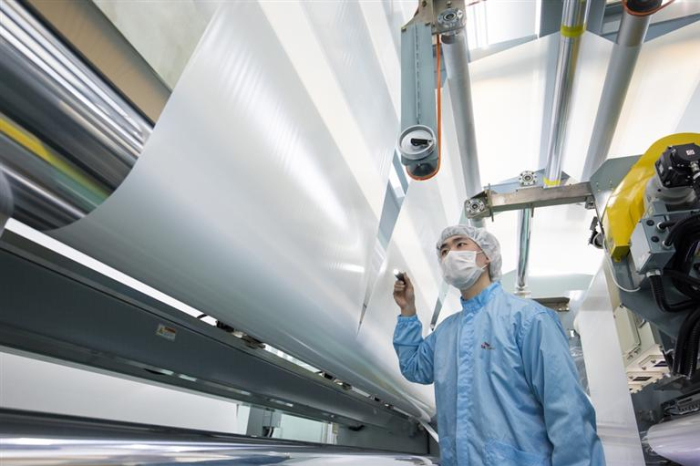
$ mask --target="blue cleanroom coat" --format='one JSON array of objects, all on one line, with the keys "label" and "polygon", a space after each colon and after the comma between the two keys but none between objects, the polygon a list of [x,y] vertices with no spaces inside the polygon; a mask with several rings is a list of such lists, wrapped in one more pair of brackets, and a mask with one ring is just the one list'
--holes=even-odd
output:
[{"label": "blue cleanroom coat", "polygon": [[533,301],[521,299],[509,294],[496,281],[471,300],[462,300],[463,311],[446,318],[431,335],[423,340],[421,322],[415,317],[399,317],[394,336],[394,343],[403,376],[412,382],[435,385],[441,466],[605,466],[602,446],[596,432],[595,412],[580,384],[576,369],[569,353],[567,338],[555,313]]}]

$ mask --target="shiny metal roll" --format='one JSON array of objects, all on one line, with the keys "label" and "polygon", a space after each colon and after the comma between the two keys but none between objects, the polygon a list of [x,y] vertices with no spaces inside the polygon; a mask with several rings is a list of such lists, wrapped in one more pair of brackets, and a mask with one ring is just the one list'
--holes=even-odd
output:
[{"label": "shiny metal roll", "polygon": [[556,72],[552,116],[550,122],[550,132],[547,149],[547,162],[544,181],[545,187],[559,186],[561,176],[563,157],[563,152],[570,111],[571,98],[582,36],[585,30],[585,25],[590,3],[584,0],[565,0],[560,34],[558,58]]},{"label": "shiny metal roll", "polygon": [[123,180],[133,167],[152,129],[151,124],[97,74],[15,0],[0,3],[0,167],[12,187],[15,199],[15,216],[31,226],[41,229],[57,228],[80,218],[102,202]]}]

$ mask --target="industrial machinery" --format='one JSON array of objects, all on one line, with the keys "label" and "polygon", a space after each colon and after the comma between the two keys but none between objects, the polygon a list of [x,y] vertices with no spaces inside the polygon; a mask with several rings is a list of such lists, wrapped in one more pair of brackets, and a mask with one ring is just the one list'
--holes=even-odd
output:
[{"label": "industrial machinery", "polygon": [[[98,271],[48,246],[57,239],[120,270],[118,252],[106,260],[98,256],[122,240],[138,253],[146,249],[117,218],[115,228],[97,228],[88,236],[95,248],[90,252],[57,236],[41,244],[38,232],[59,229],[85,218],[112,195],[132,171],[153,133],[154,119],[125,90],[115,85],[47,24],[27,1],[10,0],[0,3],[0,191],[0,282],[2,290],[0,320],[0,344],[3,348],[255,406],[259,418],[246,437],[128,424],[0,409],[0,438],[14,449],[14,461],[34,460],[32,446],[57,448],[55,444],[27,445],[24,437],[64,430],[89,455],[121,448],[129,454],[144,442],[152,447],[145,465],[165,454],[199,455],[196,459],[247,459],[319,464],[331,456],[336,464],[383,463],[432,464],[430,457],[372,452],[371,447],[426,455],[436,451],[424,392],[397,389],[401,383],[394,359],[378,361],[377,354],[393,354],[388,338],[382,342],[390,352],[375,351],[387,331],[367,321],[363,330],[375,334],[362,341],[344,319],[342,304],[377,279],[373,275],[365,287],[357,286],[364,271],[357,248],[330,261],[345,268],[335,275],[304,271],[296,288],[318,286],[325,296],[282,290],[296,300],[289,306],[309,312],[304,325],[260,307],[290,305],[286,298],[259,304],[272,293],[263,287],[245,295],[258,276],[273,282],[291,269],[242,261],[250,246],[243,233],[257,234],[256,225],[224,239],[218,234],[189,235],[187,247],[213,241],[188,257],[203,269],[222,262],[224,271],[241,265],[239,299],[208,300],[212,295],[230,293],[234,280],[191,280],[200,289],[199,318]],[[598,211],[590,243],[607,251],[610,279],[619,298],[614,315],[629,337],[622,347],[631,390],[642,397],[650,383],[670,394],[663,402],[648,402],[662,412],[649,416],[649,444],[653,450],[678,433],[696,432],[698,421],[698,344],[700,340],[700,134],[677,134],[656,142],[644,156],[609,160],[579,183],[561,170],[564,138],[578,49],[591,1],[564,1],[555,85],[547,167],[483,189],[478,162],[465,24],[467,5],[463,0],[420,1],[414,17],[401,28],[401,119],[396,151],[410,178],[427,181],[441,169],[442,89],[449,90],[467,199],[462,218],[478,226],[498,212],[518,209],[521,213],[517,290],[527,297],[527,270],[532,214],[539,207],[577,203]],[[273,109],[303,109],[275,126],[248,109],[241,121],[260,123],[265,129],[242,139],[261,160],[271,151],[266,145],[278,125],[291,132],[280,139],[299,143],[305,155],[321,140],[318,160],[302,161],[302,183],[311,172],[317,183],[333,172],[339,193],[349,194],[342,181],[356,182],[341,156],[333,160],[334,138],[325,138],[323,120],[306,134],[294,133],[302,115],[313,121],[317,107],[306,95],[307,87],[292,88],[286,76],[280,98],[305,94],[287,106],[270,99]],[[280,413],[331,424],[346,444],[364,448],[359,450],[268,439],[280,425]],[[361,195],[362,204],[332,203],[325,213],[355,243],[368,218],[375,218]],[[324,351],[342,356],[336,366],[317,368],[271,346],[281,341],[324,362]],[[227,18],[249,23],[261,41],[282,48],[264,13],[251,22],[230,10]],[[273,75],[264,65],[291,62],[287,55],[240,54],[257,67],[252,75],[268,78]],[[636,16],[617,40],[626,44],[630,33],[639,48],[650,19]],[[162,255],[139,269],[175,269],[168,260],[173,251],[163,247]],[[319,215],[297,220],[304,240],[325,219]],[[569,298],[551,298],[542,303],[562,312],[570,310]],[[22,233],[3,229],[10,216],[30,227]],[[372,215],[346,218],[336,213],[364,209]],[[261,328],[274,329],[277,340],[254,334]],[[186,111],[202,112],[203,94]],[[338,293],[335,282],[349,283],[347,295]],[[163,84],[152,76],[145,80],[163,93]],[[154,217],[169,209],[161,205],[147,213]],[[431,327],[436,325],[442,303],[439,297]],[[197,165],[197,175],[206,180],[212,174]],[[607,93],[620,94],[615,79]],[[597,148],[594,156],[607,156],[607,148]],[[195,216],[212,206],[199,203]],[[221,194],[215,189],[211,204],[218,204]],[[224,196],[227,204],[245,196]],[[365,293],[363,317],[372,293]],[[221,251],[236,241],[228,257]],[[187,286],[191,277],[177,274]],[[280,246],[279,257],[292,250]],[[648,2],[629,2],[631,9]],[[328,308],[341,310],[329,318]],[[242,321],[226,321],[227,314]],[[113,436],[129,439],[121,444]]]},{"label": "industrial machinery", "polygon": [[[82,219],[108,198],[131,172],[154,126],[143,110],[100,73],[27,2],[3,1],[0,5],[0,255],[0,345],[6,350],[135,378],[147,384],[165,385],[252,406],[263,414],[250,436],[269,437],[279,424],[280,413],[334,427],[344,444],[363,447],[365,455],[371,448],[428,454],[430,438],[422,425],[380,390],[364,391],[350,384],[335,371],[318,369],[264,343],[232,327],[224,320],[189,314],[90,267],[51,248],[52,240],[37,231],[53,230]],[[3,446],[26,433],[47,437],[61,431],[55,425],[70,423],[64,419],[37,428],[30,413],[9,412],[1,409]],[[142,58],[128,44],[119,46],[126,55],[119,58],[136,70],[143,69]],[[291,449],[289,443],[269,440],[244,456],[255,456],[260,450]],[[28,227],[23,234],[3,227],[10,216]],[[162,90],[162,83],[147,73],[139,78]],[[242,439],[224,439],[229,448],[238,449]],[[305,449],[320,451],[322,445],[307,445]],[[75,8],[96,9],[90,2]],[[77,431],[75,439],[83,438],[85,429]],[[343,456],[342,450],[323,450]],[[208,317],[210,308],[198,306]],[[105,430],[115,432],[113,424]]]},{"label": "industrial machinery", "polygon": [[630,171],[612,194],[602,215],[605,247],[611,259],[612,273],[620,291],[620,300],[624,306],[655,324],[668,337],[675,340],[675,345],[665,351],[667,361],[673,372],[691,377],[697,372],[700,340],[700,281],[698,273],[698,245],[700,241],[700,134],[678,134],[659,140],[631,167]]},{"label": "industrial machinery", "polygon": [[700,393],[698,352],[700,348],[700,188],[700,133],[681,133],[665,137],[653,143],[644,155],[609,159],[586,182],[572,183],[564,179],[564,185],[548,188],[538,183],[528,186],[515,182],[492,186],[465,202],[465,217],[482,218],[509,210],[532,209],[555,205],[576,203],[597,211],[589,241],[590,245],[605,250],[609,288],[615,308],[614,315],[629,387],[638,415],[637,423],[646,443],[645,453],[651,461],[661,455],[695,464],[691,438],[697,438],[698,410],[697,398]]},{"label": "industrial machinery", "polygon": [[465,2],[461,0],[435,0],[420,2],[413,18],[401,28],[401,132],[397,146],[401,161],[410,177],[417,180],[426,180],[431,178],[440,170],[442,130],[442,89],[444,84],[448,84],[457,131],[457,141],[460,148],[462,171],[468,195],[476,194],[481,187],[476,141],[469,69],[469,50],[465,28],[466,16]]},{"label": "industrial machinery", "polygon": [[587,182],[567,184],[554,188],[539,186],[523,187],[515,183],[489,187],[483,192],[465,201],[466,218],[484,218],[503,211],[575,203],[582,203],[588,208],[597,210],[601,231],[594,231],[589,243],[605,248],[610,259],[612,278],[617,286],[623,306],[656,326],[666,337],[676,343],[664,353],[673,372],[691,377],[697,373],[700,297],[699,291],[698,256],[700,209],[698,194],[700,190],[700,134],[683,133],[665,137],[653,144],[643,156],[614,159],[607,162]]}]

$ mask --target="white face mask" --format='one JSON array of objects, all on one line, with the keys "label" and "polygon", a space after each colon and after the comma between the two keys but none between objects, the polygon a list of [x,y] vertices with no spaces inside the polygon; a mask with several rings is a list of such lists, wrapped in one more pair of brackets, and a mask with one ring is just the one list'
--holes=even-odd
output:
[{"label": "white face mask", "polygon": [[476,262],[477,251],[450,251],[442,261],[441,265],[444,281],[460,290],[465,290],[472,287],[483,273],[486,267],[479,267]]}]

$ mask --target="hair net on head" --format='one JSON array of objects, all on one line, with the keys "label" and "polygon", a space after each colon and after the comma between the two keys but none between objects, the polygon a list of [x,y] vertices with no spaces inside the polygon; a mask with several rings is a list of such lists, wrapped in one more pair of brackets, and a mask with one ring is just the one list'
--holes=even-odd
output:
[{"label": "hair net on head", "polygon": [[495,281],[501,279],[501,275],[502,260],[500,246],[499,242],[496,237],[484,228],[478,228],[462,224],[448,227],[444,229],[439,240],[436,245],[438,257],[440,260],[439,252],[442,245],[448,238],[459,235],[468,237],[474,241],[483,251],[486,256],[490,261],[489,266],[489,272],[491,279]]}]

